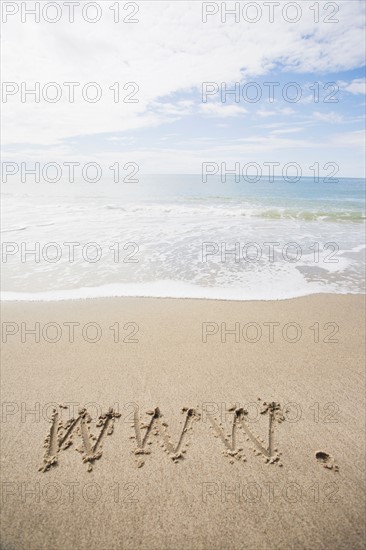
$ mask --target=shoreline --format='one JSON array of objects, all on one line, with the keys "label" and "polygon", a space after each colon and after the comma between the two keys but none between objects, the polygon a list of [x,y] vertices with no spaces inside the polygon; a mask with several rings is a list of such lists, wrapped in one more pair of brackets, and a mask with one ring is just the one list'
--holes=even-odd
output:
[{"label": "shoreline", "polygon": [[184,300],[203,301],[222,302],[245,303],[260,303],[283,302],[300,299],[305,299],[311,297],[324,296],[329,297],[336,296],[334,297],[346,296],[344,297],[355,296],[366,298],[366,293],[356,292],[339,293],[321,292],[316,292],[314,293],[304,294],[288,297],[276,298],[242,299],[223,298],[201,297],[166,296],[123,295],[97,296],[90,296],[74,298],[35,299],[23,298],[19,299],[15,298],[8,299],[0,298],[0,304],[31,303],[53,303],[70,302],[70,303],[83,301],[98,300],[142,299],[153,300]]}]

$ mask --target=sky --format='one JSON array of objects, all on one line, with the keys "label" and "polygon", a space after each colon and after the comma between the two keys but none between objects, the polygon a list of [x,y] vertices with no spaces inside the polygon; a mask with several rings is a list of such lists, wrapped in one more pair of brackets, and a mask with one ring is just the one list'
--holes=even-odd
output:
[{"label": "sky", "polygon": [[[302,15],[297,22],[285,21],[282,1],[272,23],[263,2],[256,2],[262,8],[258,21],[249,21],[240,13],[238,22],[230,14],[222,21],[221,2],[179,1],[120,3],[119,21],[115,22],[116,13],[110,9],[116,2],[100,1],[100,20],[94,23],[83,20],[81,9],[87,2],[80,1],[74,12],[74,22],[70,23],[66,6],[60,0],[61,18],[53,24],[45,19],[54,17],[52,8],[35,23],[33,16],[25,14],[25,23],[21,21],[20,2],[3,2],[2,47],[2,124],[3,160],[18,162],[95,162],[108,166],[116,162],[137,162],[142,173],[200,173],[202,162],[225,162],[229,168],[237,162],[242,166],[252,163],[278,162],[282,165],[296,161],[301,167],[304,175],[311,175],[310,168],[317,161],[322,168],[326,163],[338,162],[340,177],[364,177],[365,73],[365,5],[364,1],[319,2],[319,22],[315,22],[314,2],[298,1]],[[40,83],[40,102],[35,102],[34,94],[20,95],[23,81],[23,91]],[[74,89],[74,103],[69,100],[70,86],[64,82],[80,83]],[[93,102],[97,88],[86,84],[96,82],[101,95],[99,101]],[[50,99],[61,90],[59,101],[45,101],[42,92]],[[239,96],[220,94],[235,87]],[[204,23],[202,14],[217,9],[218,13],[208,14]],[[17,13],[7,15],[15,4],[18,9]],[[289,8],[288,18],[295,18],[296,13]],[[87,13],[89,19],[95,16],[91,8]],[[249,11],[248,18],[253,20],[255,13]],[[31,8],[35,2],[22,2]],[[57,87],[47,86],[49,82],[57,83]],[[240,10],[248,3],[240,2]],[[138,21],[126,23],[124,18]],[[229,9],[235,2],[226,2]],[[128,97],[135,102],[122,101]],[[273,97],[268,93],[272,85]]]}]

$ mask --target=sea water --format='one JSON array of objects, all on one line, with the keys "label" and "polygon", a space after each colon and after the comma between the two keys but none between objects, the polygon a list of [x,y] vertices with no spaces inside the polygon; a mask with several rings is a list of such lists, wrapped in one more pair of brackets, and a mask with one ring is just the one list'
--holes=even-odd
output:
[{"label": "sea water", "polygon": [[292,183],[279,178],[271,182],[263,179],[254,183],[228,176],[225,183],[214,175],[204,184],[200,175],[156,175],[142,177],[138,183],[85,182],[31,183],[6,183],[2,188],[2,299],[7,300],[43,300],[111,296],[140,296],[256,300],[282,299],[316,293],[363,293],[365,268],[365,180],[344,178],[327,183],[308,178]]}]

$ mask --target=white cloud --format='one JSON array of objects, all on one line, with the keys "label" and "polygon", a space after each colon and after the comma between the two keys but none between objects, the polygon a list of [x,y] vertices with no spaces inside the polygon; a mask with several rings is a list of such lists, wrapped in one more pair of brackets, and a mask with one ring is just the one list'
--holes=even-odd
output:
[{"label": "white cloud", "polygon": [[166,115],[168,117],[172,116],[174,117],[178,116],[180,117],[192,114],[193,110],[192,108],[195,102],[192,101],[185,100],[181,101],[177,101],[176,103],[163,103],[155,102],[150,105],[150,109],[154,112],[162,115]]},{"label": "white cloud", "polygon": [[[77,18],[75,23],[21,23],[19,17],[14,16],[3,27],[3,81],[26,82],[30,85],[38,81],[43,85],[48,82],[98,82],[104,91],[101,101],[92,105],[82,100],[72,104],[65,100],[55,103],[21,103],[17,95],[3,106],[3,137],[5,143],[23,143],[55,145],[60,140],[72,136],[125,131],[155,126],[167,121],[183,117],[191,113],[192,105],[172,102],[165,106],[161,99],[174,93],[200,89],[202,82],[235,82],[263,75],[279,63],[284,71],[308,72],[348,70],[362,64],[363,22],[363,5],[362,1],[342,2],[338,24],[314,24],[312,11],[303,9],[304,16],[297,24],[288,24],[280,16],[270,25],[264,16],[257,24],[241,22],[236,24],[230,17],[225,25],[220,22],[220,17],[210,18],[206,25],[201,22],[201,2],[154,2],[140,3],[139,24],[114,24],[111,11],[105,6],[102,20],[95,24],[86,23]],[[121,83],[137,82],[139,86],[139,103],[114,103],[110,86],[117,81]],[[225,115],[235,116],[239,114],[237,106],[202,107],[202,112],[221,117],[226,108]],[[350,89],[357,90],[359,85],[354,82]]]},{"label": "white cloud", "polygon": [[295,109],[288,107],[284,107],[286,108],[268,109],[259,109],[256,113],[259,117],[264,118],[266,118],[280,115],[280,114],[288,116],[296,113]]},{"label": "white cloud", "polygon": [[288,127],[290,128],[286,128],[276,129],[272,131],[272,134],[281,135],[279,134],[284,134],[297,133],[303,131],[303,128],[299,127]]},{"label": "white cloud", "polygon": [[366,80],[365,78],[361,79],[362,78],[358,79],[354,79],[351,83],[346,83],[342,82],[343,86],[342,87],[347,91],[353,94],[359,94],[366,95]]},{"label": "white cloud", "polygon": [[200,109],[203,114],[214,117],[218,117],[222,118],[240,116],[246,114],[247,110],[240,106],[231,104],[229,105],[221,103],[213,102],[215,103],[205,103],[200,106]]},{"label": "white cloud", "polygon": [[336,134],[330,138],[330,146],[341,147],[348,147],[353,149],[357,148],[364,153],[365,148],[366,144],[366,140],[364,131],[355,131],[351,132],[347,132],[339,134]]},{"label": "white cloud", "polygon": [[291,115],[296,113],[295,109],[287,107],[288,108],[284,108],[280,109],[280,113],[286,115]]},{"label": "white cloud", "polygon": [[318,120],[321,121],[333,124],[343,122],[344,119],[342,115],[333,111],[328,113],[315,112],[313,113],[313,117]]},{"label": "white cloud", "polygon": [[256,111],[257,116],[258,116],[262,118],[266,118],[274,116],[278,115],[276,114],[278,113],[274,110],[260,109]]}]

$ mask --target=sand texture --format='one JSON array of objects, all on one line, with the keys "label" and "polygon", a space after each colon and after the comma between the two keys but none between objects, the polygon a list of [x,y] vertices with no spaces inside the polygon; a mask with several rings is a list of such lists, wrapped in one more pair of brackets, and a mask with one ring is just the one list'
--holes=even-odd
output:
[{"label": "sand texture", "polygon": [[[319,295],[276,302],[244,302],[127,298],[35,303],[4,303],[2,309],[3,336],[2,353],[2,546],[4,550],[76,549],[211,550],[232,549],[360,549],[365,547],[364,516],[364,417],[364,297],[358,296]],[[38,330],[39,342],[26,329]]]}]

